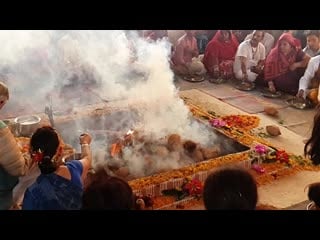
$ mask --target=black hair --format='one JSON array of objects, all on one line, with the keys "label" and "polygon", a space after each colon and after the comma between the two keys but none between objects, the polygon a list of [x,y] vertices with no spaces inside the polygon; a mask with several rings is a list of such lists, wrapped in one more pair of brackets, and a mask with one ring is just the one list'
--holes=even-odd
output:
[{"label": "black hair", "polygon": [[83,197],[82,209],[93,209],[116,210],[129,210],[134,208],[134,195],[132,189],[127,182],[117,177],[112,177],[107,174],[103,168],[101,168],[92,175],[90,177],[85,185]]},{"label": "black hair", "polygon": [[319,30],[306,30],[305,32],[304,30],[304,35],[307,37],[313,35],[317,37],[318,38],[320,38],[320,34]]},{"label": "black hair", "polygon": [[308,190],[308,199],[314,202],[319,209],[320,205],[320,182],[315,183],[311,184],[310,183]]},{"label": "black hair", "polygon": [[255,30],[252,32],[253,36],[256,32],[262,32],[262,40],[264,38],[265,34],[265,30]]},{"label": "black hair", "polygon": [[38,128],[32,136],[30,142],[30,146],[31,154],[40,150],[43,154],[43,158],[42,160],[38,162],[38,165],[42,174],[48,174],[52,173],[56,170],[58,166],[56,162],[57,161],[54,161],[53,157],[56,153],[60,143],[59,140],[58,134],[56,132],[52,127],[48,126],[43,126],[45,127]]},{"label": "black hair", "polygon": [[208,177],[205,182],[203,196],[205,207],[208,210],[255,210],[258,198],[257,187],[255,180],[251,174],[245,169],[232,167],[228,167],[219,169],[211,173]]},{"label": "black hair", "polygon": [[320,162],[320,111],[319,104],[316,109],[317,111],[314,117],[313,129],[312,130],[311,137],[310,137],[305,145],[304,150],[304,155],[310,157],[310,158],[313,163],[313,164],[318,165]]}]

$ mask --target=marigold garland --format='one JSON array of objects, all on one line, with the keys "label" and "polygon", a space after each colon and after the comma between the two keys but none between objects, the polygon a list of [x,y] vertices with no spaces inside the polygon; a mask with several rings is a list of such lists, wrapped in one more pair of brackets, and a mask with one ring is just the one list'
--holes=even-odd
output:
[{"label": "marigold garland", "polygon": [[[250,170],[257,182],[259,186],[271,183],[283,177],[292,175],[299,171],[305,170],[316,171],[320,171],[320,167],[312,165],[311,161],[303,157],[287,153],[284,149],[280,149],[264,139],[253,134],[251,130],[259,126],[260,120],[257,116],[243,115],[232,115],[219,117],[214,114],[204,111],[198,107],[188,103],[189,107],[192,114],[201,121],[208,121],[217,130],[244,145],[251,147],[255,143],[262,144],[274,150],[275,154],[271,157],[271,155],[265,159],[272,162],[259,164],[261,167],[265,169],[265,173],[261,174],[258,173],[252,169]],[[250,158],[250,151],[243,152],[224,156],[203,162],[178,169],[131,181],[129,183],[133,189],[140,189],[152,185],[156,185],[175,178],[181,178],[190,176],[200,171],[206,171],[218,167],[247,160]],[[262,153],[263,148],[259,147],[254,150]],[[155,198],[163,199],[163,195]],[[172,202],[171,203],[174,204],[174,198],[170,198]],[[168,205],[170,203],[167,202],[164,204]],[[164,199],[168,199],[167,195]],[[156,206],[158,207],[162,205],[161,204]]]},{"label": "marigold garland", "polygon": [[[191,113],[201,121],[209,121],[214,128],[233,139],[246,146],[251,147],[253,143],[259,143],[274,149],[276,152],[276,157],[275,162],[259,164],[267,171],[263,174],[260,174],[252,169],[250,170],[257,182],[259,186],[271,183],[283,177],[292,175],[299,171],[305,170],[310,171],[320,171],[320,166],[314,166],[311,161],[300,156],[289,154],[284,149],[279,149],[269,142],[262,138],[253,134],[251,130],[259,126],[260,121],[259,117],[247,115],[229,115],[221,117],[217,116],[211,112],[207,112],[194,105],[188,103]],[[250,151],[247,151],[215,158],[214,161],[210,160],[155,175],[129,181],[129,185],[135,190],[139,190],[151,185],[156,185],[168,181],[172,179],[189,177],[200,171],[207,171],[214,168],[247,160],[250,158]],[[154,198],[154,207],[155,209],[172,204],[177,200],[171,196],[158,196]],[[29,138],[18,137],[17,141],[21,151],[24,153],[29,153]],[[199,204],[199,200],[194,199],[185,202],[176,208],[181,209],[186,208],[195,204]],[[261,149],[257,149],[257,151],[262,151]]]}]

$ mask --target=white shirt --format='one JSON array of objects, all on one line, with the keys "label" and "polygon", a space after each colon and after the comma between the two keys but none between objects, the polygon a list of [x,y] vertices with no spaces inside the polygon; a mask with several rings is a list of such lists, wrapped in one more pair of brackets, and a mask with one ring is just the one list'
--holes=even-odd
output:
[{"label": "white shirt", "polygon": [[320,48],[318,51],[314,51],[308,46],[307,46],[303,49],[303,53],[304,52],[310,56],[311,57],[313,57],[320,53]]},{"label": "white shirt", "polygon": [[[265,47],[265,51],[266,57],[274,46],[275,40],[275,38],[269,33],[265,32],[264,35],[264,37],[261,42]],[[253,35],[253,33],[251,33],[246,36],[245,40],[252,39]]]},{"label": "white shirt", "polygon": [[264,46],[260,41],[255,51],[253,47],[252,47],[250,43],[250,39],[246,40],[239,45],[238,48],[235,58],[234,64],[233,67],[235,73],[241,70],[241,63],[240,58],[241,56],[246,58],[247,60],[246,64],[246,68],[249,69],[253,66],[256,66],[260,60],[264,60],[266,55],[265,54],[265,48]]},{"label": "white shirt", "polygon": [[315,74],[319,68],[320,60],[320,55],[318,56],[312,57],[309,62],[307,66],[306,70],[303,76],[300,78],[299,83],[299,90],[304,90],[305,93],[303,94],[306,94],[306,90],[308,87],[312,78],[316,75]]}]

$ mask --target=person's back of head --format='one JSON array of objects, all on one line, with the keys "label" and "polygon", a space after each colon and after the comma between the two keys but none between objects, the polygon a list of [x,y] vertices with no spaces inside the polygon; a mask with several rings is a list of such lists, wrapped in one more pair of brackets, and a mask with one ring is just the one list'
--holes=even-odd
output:
[{"label": "person's back of head", "polygon": [[134,205],[134,197],[133,192],[131,188],[127,182],[117,177],[112,177],[107,174],[103,168],[98,170],[88,178],[84,189],[83,198],[82,209],[87,210],[93,209],[116,210],[128,210],[133,209]]},{"label": "person's back of head", "polygon": [[233,168],[229,167],[219,169],[211,173],[208,177],[205,182],[203,196],[205,207],[208,210],[255,210],[258,198],[257,187],[255,180],[251,174],[247,170],[239,168]]},{"label": "person's back of head", "polygon": [[31,138],[30,143],[30,152],[33,160],[37,162],[40,170],[42,174],[48,174],[52,173],[57,170],[58,164],[57,159],[55,159],[60,143],[58,135],[52,127],[48,126],[43,126],[45,127],[38,128],[34,133]]},{"label": "person's back of head", "polygon": [[312,200],[316,206],[317,209],[319,209],[320,205],[320,182],[318,182],[316,183],[310,184],[308,188],[308,198],[311,202]]}]

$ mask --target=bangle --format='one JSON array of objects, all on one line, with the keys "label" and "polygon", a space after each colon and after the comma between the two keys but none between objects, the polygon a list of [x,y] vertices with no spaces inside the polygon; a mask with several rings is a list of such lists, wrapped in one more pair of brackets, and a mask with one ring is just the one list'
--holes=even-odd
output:
[{"label": "bangle", "polygon": [[91,145],[87,143],[83,143],[83,144],[80,145],[82,146],[89,146]]}]

